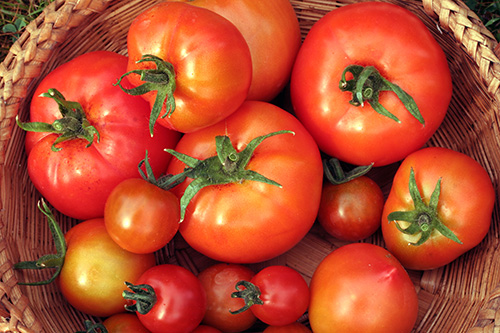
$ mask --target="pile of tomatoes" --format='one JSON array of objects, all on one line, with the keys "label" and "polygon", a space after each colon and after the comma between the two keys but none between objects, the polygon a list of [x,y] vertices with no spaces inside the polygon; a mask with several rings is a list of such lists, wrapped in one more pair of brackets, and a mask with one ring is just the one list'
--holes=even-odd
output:
[{"label": "pile of tomatoes", "polygon": [[[111,332],[241,332],[252,328],[259,321],[267,326],[265,332],[311,332],[309,328],[297,321],[307,313],[313,332],[348,331],[411,332],[417,318],[419,299],[406,269],[425,270],[446,265],[482,241],[489,229],[495,196],[489,175],[473,158],[446,148],[422,148],[444,120],[452,94],[451,77],[444,51],[418,17],[400,6],[381,2],[358,3],[335,9],[316,22],[302,43],[296,14],[288,0],[258,1],[165,1],[136,16],[128,31],[127,56],[108,51],[88,52],[56,68],[40,82],[32,100],[29,122],[17,122],[26,132],[29,177],[44,198],[39,207],[48,219],[58,252],[33,262],[20,262],[15,268],[58,268],[54,278],[67,301],[79,311],[105,319],[103,328]],[[333,251],[319,263],[309,284],[296,270],[285,266],[268,266],[255,273],[247,265],[273,259],[297,245],[316,223],[334,237],[350,243]],[[196,275],[181,266],[156,262],[155,252],[166,246],[178,234],[197,252],[219,262]],[[391,164],[399,166],[387,196],[369,176],[369,170]],[[63,235],[50,207],[80,222]],[[361,242],[381,228],[386,248]],[[290,109],[279,103],[288,92]]]}]

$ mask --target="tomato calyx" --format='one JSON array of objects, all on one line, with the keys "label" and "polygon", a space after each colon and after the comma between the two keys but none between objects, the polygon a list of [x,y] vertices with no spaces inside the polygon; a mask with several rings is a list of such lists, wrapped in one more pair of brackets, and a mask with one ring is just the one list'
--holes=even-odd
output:
[{"label": "tomato calyx", "polygon": [[127,300],[133,301],[133,304],[127,305],[125,307],[126,310],[132,312],[136,312],[143,315],[149,313],[156,303],[157,299],[154,289],[151,285],[145,284],[135,285],[129,282],[125,282],[126,286],[132,291],[124,290],[122,294],[123,298]]},{"label": "tomato calyx", "polygon": [[[157,68],[149,69],[139,69],[130,71],[122,75],[118,80],[116,84],[126,93],[133,96],[143,95],[149,92],[156,91],[157,93],[150,115],[149,128],[151,136],[153,136],[153,129],[157,119],[159,118],[163,105],[165,105],[167,111],[160,118],[170,117],[175,110],[176,106],[174,92],[176,88],[175,73],[173,65],[154,55],[147,54],[142,56],[136,63],[149,62],[153,62]],[[129,89],[122,86],[121,81],[130,74],[138,74],[144,83],[136,87]]]},{"label": "tomato calyx", "polygon": [[[381,91],[391,91],[395,93],[413,117],[419,121],[423,125],[425,125],[425,121],[422,116],[417,105],[411,95],[406,92],[397,85],[385,79],[374,66],[349,65],[344,70],[338,87],[343,91],[352,93],[352,97],[350,104],[363,107],[366,100],[376,112],[393,120],[399,123],[401,122],[398,118],[379,103],[379,96]],[[349,80],[346,79],[346,73],[352,74],[353,78]]]},{"label": "tomato calyx", "polygon": [[341,164],[339,160],[335,158],[330,158],[329,160],[325,159],[323,161],[323,167],[325,176],[329,182],[334,185],[338,185],[349,182],[354,179],[362,176],[369,172],[373,166],[373,163],[363,166],[357,166],[352,169],[348,171],[344,171]]},{"label": "tomato calyx", "polygon": [[108,333],[108,331],[104,325],[105,324],[99,323],[95,323],[90,320],[85,320],[84,323],[85,327],[85,331],[78,331],[75,333]]},{"label": "tomato calyx", "polygon": [[208,158],[204,160],[199,160],[171,149],[164,149],[168,152],[184,163],[188,166],[182,173],[168,177],[166,185],[170,184],[172,188],[183,181],[188,177],[194,179],[187,187],[183,195],[180,200],[181,214],[181,222],[184,220],[186,208],[189,203],[198,191],[205,187],[213,185],[220,185],[232,183],[240,183],[246,180],[256,181],[280,187],[282,186],[274,181],[252,170],[245,169],[258,145],[271,136],[288,133],[295,135],[293,131],[282,130],[257,137],[251,140],[245,148],[240,152],[236,151],[231,142],[229,136],[218,136],[215,138],[217,155]]},{"label": "tomato calyx", "polygon": [[[261,293],[259,287],[252,283],[248,281],[243,280],[236,283],[235,287],[236,291],[231,294],[231,298],[240,298],[245,301],[245,305],[241,308],[237,310],[233,311],[229,310],[231,314],[238,314],[243,312],[247,310],[252,306],[256,304],[261,305],[265,303],[260,299]],[[244,289],[239,288],[244,286]]]},{"label": "tomato calyx", "polygon": [[56,253],[54,254],[49,254],[41,256],[37,261],[23,261],[15,264],[14,269],[38,269],[36,270],[51,268],[55,268],[56,270],[52,277],[44,281],[32,282],[17,282],[21,285],[45,285],[54,281],[61,271],[63,266],[66,254],[66,244],[64,235],[61,229],[55,220],[55,217],[43,199],[39,201],[38,206],[39,210],[47,217],[49,223],[49,227],[55,243]]},{"label": "tomato calyx", "polygon": [[[395,211],[390,213],[387,217],[389,222],[394,221],[398,230],[409,235],[416,235],[420,233],[420,237],[417,242],[409,242],[413,245],[418,246],[427,241],[435,229],[444,236],[460,244],[463,244],[452,231],[441,222],[437,212],[438,204],[441,188],[441,179],[439,179],[433,191],[428,205],[424,203],[415,180],[415,175],[412,167],[410,171],[409,188],[409,192],[414,204],[415,209],[410,211]],[[401,227],[397,221],[404,221],[410,223],[408,227],[405,228]]]},{"label": "tomato calyx", "polygon": [[55,146],[61,142],[78,138],[83,139],[88,141],[87,147],[91,146],[94,140],[94,137],[97,136],[97,143],[100,139],[100,135],[96,128],[90,124],[80,103],[66,100],[62,94],[56,88],[51,88],[46,93],[42,93],[39,97],[45,97],[52,98],[59,106],[62,118],[56,120],[51,124],[40,122],[29,122],[23,123],[16,117],[17,125],[25,131],[54,133],[59,135],[51,147],[52,151],[59,151],[62,149]]}]

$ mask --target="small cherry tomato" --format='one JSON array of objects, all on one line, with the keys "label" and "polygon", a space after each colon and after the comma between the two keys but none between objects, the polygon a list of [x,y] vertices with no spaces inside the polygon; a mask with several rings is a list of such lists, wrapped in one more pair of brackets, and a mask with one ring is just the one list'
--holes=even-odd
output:
[{"label": "small cherry tomato", "polygon": [[149,332],[140,321],[136,315],[132,313],[120,313],[109,317],[102,322],[108,333],[130,333],[132,332],[137,333],[149,333]]}]

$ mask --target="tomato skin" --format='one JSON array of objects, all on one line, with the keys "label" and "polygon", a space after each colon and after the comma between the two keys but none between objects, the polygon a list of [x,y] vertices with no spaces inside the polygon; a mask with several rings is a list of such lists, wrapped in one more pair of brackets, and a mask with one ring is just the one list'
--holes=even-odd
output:
[{"label": "tomato skin", "polygon": [[[252,67],[250,51],[244,38],[236,27],[231,22],[212,11],[184,3],[172,2],[163,2],[146,10],[137,17],[130,26],[127,41],[129,59],[128,71],[140,69],[155,68],[154,64],[150,62],[136,63],[145,54],[154,55],[172,64],[175,71],[176,88],[174,94],[176,105],[175,111],[169,117],[159,118],[157,122],[164,126],[184,133],[193,131],[213,124],[225,118],[239,107],[247,96],[251,81]],[[133,85],[137,86],[143,83],[138,74],[131,74],[129,78]],[[153,105],[156,98],[156,91],[141,95]],[[163,106],[162,115],[167,111]]]},{"label": "tomato skin", "polygon": [[80,139],[62,142],[56,146],[63,149],[53,153],[51,147],[58,135],[49,133],[26,132],[26,148],[28,155],[28,170],[30,178],[35,186],[46,199],[61,213],[80,220],[102,217],[107,196],[116,185],[127,178],[140,177],[137,166],[144,157],[145,151],[149,151],[151,167],[158,172],[164,171],[171,156],[162,150],[167,147],[174,147],[180,137],[178,133],[156,125],[153,138],[149,135],[148,124],[149,106],[141,97],[128,95],[113,85],[121,74],[126,70],[127,60],[125,56],[107,51],[97,51],[84,54],[60,66],[47,75],[36,88],[31,104],[30,121],[52,123],[61,116],[57,103],[50,98],[38,96],[51,88],[55,88],[62,93],[66,100],[80,102],[89,122],[100,132],[100,143],[95,140],[90,147],[86,148],[88,141]]},{"label": "tomato skin", "polygon": [[[220,123],[196,132],[185,134],[174,150],[199,159],[203,159],[216,155],[215,135],[228,135],[236,151],[241,151],[254,138],[280,130],[292,130],[296,135],[286,134],[276,135],[265,140],[258,146],[248,164],[247,169],[253,170],[279,183],[282,187],[251,181],[205,187],[196,194],[187,207],[185,219],[180,226],[180,232],[186,241],[197,251],[216,260],[231,263],[252,263],[267,260],[285,252],[301,240],[310,229],[316,217],[320,201],[323,173],[322,161],[316,144],[310,135],[295,117],[283,110],[269,103],[256,101],[246,101],[235,113]],[[185,164],[173,158],[167,169],[168,174],[178,174],[184,170]],[[180,198],[191,178],[171,190]]]},{"label": "tomato skin", "polygon": [[179,229],[180,213],[179,200],[174,194],[142,179],[132,178],[123,181],[113,189],[106,202],[104,214],[104,218],[107,230],[113,240],[123,248],[134,253],[152,253],[164,247],[175,235]]},{"label": "tomato skin", "polygon": [[237,314],[231,314],[230,311],[234,311],[243,307],[246,303],[241,299],[231,297],[231,293],[234,292],[236,283],[241,280],[250,281],[255,274],[251,269],[243,265],[220,263],[211,266],[205,269],[198,274],[198,278],[204,287],[207,297],[207,310],[203,319],[203,323],[225,332],[240,332],[249,328],[256,322],[256,318],[252,311],[247,311]]},{"label": "tomato skin", "polygon": [[382,247],[368,243],[352,243],[334,250],[321,261],[313,274],[310,285],[311,295],[311,303],[309,309],[309,319],[312,331],[316,333],[330,332],[333,326],[337,332],[391,332],[398,333],[411,332],[417,318],[418,310],[418,298],[413,283],[405,270],[395,257]]},{"label": "tomato skin", "polygon": [[103,324],[109,333],[128,333],[132,332],[137,333],[150,333],[142,324],[136,315],[131,313],[120,313],[109,317],[103,321]]},{"label": "tomato skin", "polygon": [[[327,154],[354,165],[368,165],[372,162],[377,166],[387,165],[400,160],[410,153],[421,148],[439,126],[444,118],[451,98],[452,86],[450,73],[445,54],[422,21],[411,12],[399,6],[383,2],[362,2],[335,9],[316,22],[305,39],[297,57],[291,77],[291,96],[296,115],[315,138],[321,150]],[[393,92],[381,92],[379,102],[399,119],[400,123],[379,114],[366,102],[363,108],[349,104],[353,94],[342,92],[338,87],[344,67],[352,64],[376,67],[386,79],[399,86],[413,97],[425,121],[425,126],[419,123],[404,107]]]},{"label": "tomato skin", "polygon": [[[403,265],[409,269],[424,270],[436,268],[449,263],[480,243],[489,230],[495,198],[495,191],[488,173],[480,164],[470,157],[464,154],[447,148],[433,147],[422,149],[410,155],[403,161],[395,175],[392,187],[384,207],[382,218],[382,232],[387,249],[396,256]],[[441,179],[441,188],[437,213],[442,223],[455,234],[463,244],[456,243],[435,230],[427,241],[417,246],[408,243],[417,241],[418,236],[405,235],[396,228],[395,221],[388,221],[388,216],[390,212],[412,210],[414,205],[409,193],[409,176],[411,167],[413,168],[417,185],[423,200],[427,205],[439,179]]]},{"label": "tomato skin", "polygon": [[298,322],[295,322],[290,324],[282,326],[269,326],[264,329],[263,333],[311,333],[311,330],[304,325]]},{"label": "tomato skin", "polygon": [[286,266],[275,265],[266,267],[260,271],[252,278],[251,282],[259,288],[261,292],[260,298],[264,304],[255,304],[250,307],[251,311],[262,321],[268,325],[279,326],[287,325],[292,323],[299,319],[305,312],[309,306],[310,296],[309,286],[304,279],[298,272],[291,268]]},{"label": "tomato skin", "polygon": [[57,281],[62,294],[72,306],[83,312],[94,316],[105,317],[124,311],[125,301],[122,297],[122,292],[125,287],[123,281],[130,281],[135,282],[144,272],[155,264],[155,258],[153,254],[134,254],[124,250],[115,243],[107,233],[103,218],[84,221],[76,225],[67,232],[65,236],[67,247],[67,251],[63,267]]},{"label": "tomato skin", "polygon": [[233,23],[241,32],[248,44],[252,59],[252,82],[248,93],[247,100],[270,101],[281,92],[289,80],[294,61],[301,44],[300,28],[296,14],[289,0],[260,1],[246,0],[241,1],[221,0],[174,0],[209,9],[223,16]]},{"label": "tomato skin", "polygon": [[149,269],[138,279],[137,284],[147,284],[153,287],[156,294],[157,300],[156,304],[146,315],[137,314],[140,320],[147,329],[154,333],[174,332],[179,333],[183,332],[188,333],[192,332],[202,321],[206,308],[206,297],[205,292],[201,284],[195,275],[188,270],[180,266],[169,264],[162,264]]},{"label": "tomato skin", "polygon": [[327,232],[338,239],[348,241],[358,241],[366,238],[373,234],[380,226],[380,222],[385,199],[382,191],[376,182],[366,176],[361,176],[342,184],[334,185],[328,182],[323,186],[322,197],[318,214],[318,221]]}]

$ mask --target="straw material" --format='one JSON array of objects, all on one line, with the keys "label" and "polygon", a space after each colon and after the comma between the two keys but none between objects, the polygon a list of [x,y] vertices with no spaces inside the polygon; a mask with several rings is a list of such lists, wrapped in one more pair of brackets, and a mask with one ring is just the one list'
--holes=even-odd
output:
[{"label": "straw material", "polygon": [[[55,0],[27,29],[12,47],[4,62],[0,66],[0,141],[0,222],[0,332],[74,332],[83,328],[83,321],[90,318],[69,306],[54,285],[33,288],[16,285],[18,280],[32,280],[47,277],[45,272],[15,272],[11,265],[21,260],[32,260],[55,250],[45,219],[35,206],[41,197],[29,180],[26,169],[26,156],[23,145],[24,132],[15,126],[15,116],[19,115],[22,120],[27,119],[30,99],[38,82],[55,67],[85,52],[102,49],[126,54],[126,34],[128,26],[134,17],[160,0]],[[477,16],[460,1],[445,0],[403,1],[390,0],[417,14],[426,24],[447,54],[454,84],[454,93],[447,117],[441,127],[428,142],[428,146],[445,146],[470,155],[484,166],[489,173],[499,196],[500,144],[500,62],[496,54],[500,54],[500,48],[492,35],[483,25]],[[500,213],[497,199],[490,232],[480,245],[445,267],[425,272],[409,271],[418,292],[420,303],[416,332],[500,332]],[[252,265],[256,270],[270,264],[285,264],[298,270],[309,281],[316,266],[326,255],[343,243],[329,236],[317,225],[298,245],[287,253],[268,262]],[[157,254],[158,262],[176,263],[197,272],[214,263],[191,248],[178,236],[162,251]],[[290,0],[298,16],[304,38],[312,24],[330,10],[355,1],[311,0]],[[390,174],[396,170],[392,165],[372,171],[371,175],[387,193],[390,186]],[[56,216],[64,232],[74,225],[75,221],[56,212]],[[365,241],[383,246],[381,234],[377,233]]]}]

